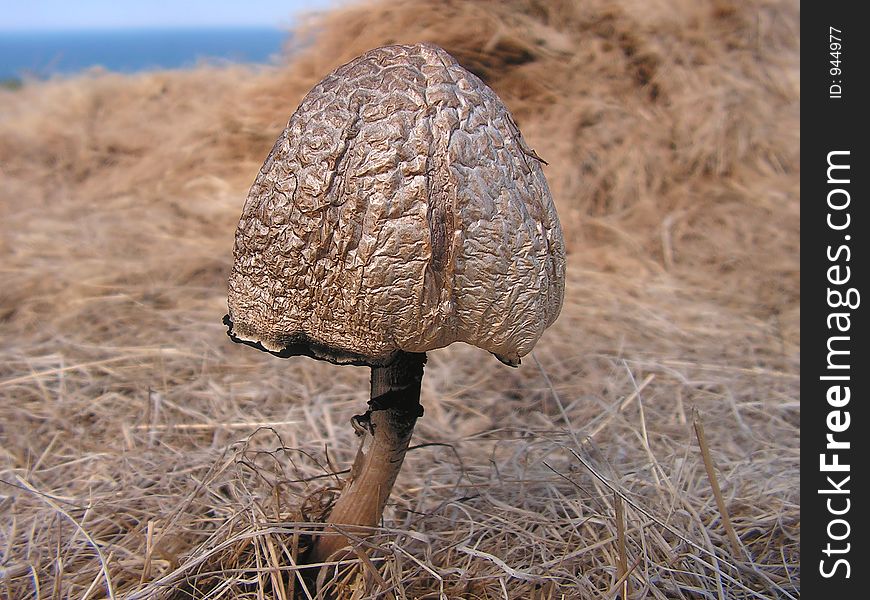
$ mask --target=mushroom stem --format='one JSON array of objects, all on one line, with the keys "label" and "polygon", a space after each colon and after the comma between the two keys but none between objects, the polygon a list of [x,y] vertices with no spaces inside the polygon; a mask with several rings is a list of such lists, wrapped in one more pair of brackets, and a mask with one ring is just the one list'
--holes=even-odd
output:
[{"label": "mushroom stem", "polygon": [[[400,352],[393,364],[382,367],[372,367],[370,408],[364,415],[353,417],[354,427],[363,439],[353,464],[349,478],[328,519],[328,523],[341,526],[341,530],[361,536],[366,535],[367,529],[378,525],[405,456],[417,418],[424,413],[419,401],[425,354]],[[316,540],[311,555],[312,562],[324,562],[341,549],[353,543],[343,535],[323,535]]]}]

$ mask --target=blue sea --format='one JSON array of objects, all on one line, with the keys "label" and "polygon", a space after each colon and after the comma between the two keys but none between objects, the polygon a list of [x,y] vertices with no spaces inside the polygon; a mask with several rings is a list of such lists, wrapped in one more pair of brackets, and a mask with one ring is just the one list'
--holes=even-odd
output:
[{"label": "blue sea", "polygon": [[97,65],[111,71],[127,73],[156,69],[173,69],[191,67],[203,61],[214,62],[267,63],[279,54],[288,33],[279,29],[253,28],[223,29],[144,29],[42,32],[0,32],[0,81],[25,77],[45,78],[55,74],[72,74]]}]

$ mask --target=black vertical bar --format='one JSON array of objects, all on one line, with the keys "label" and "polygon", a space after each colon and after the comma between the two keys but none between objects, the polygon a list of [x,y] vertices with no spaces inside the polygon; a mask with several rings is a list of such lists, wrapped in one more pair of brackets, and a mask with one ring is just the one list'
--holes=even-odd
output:
[{"label": "black vertical bar", "polygon": [[862,349],[869,348],[864,302],[869,300],[865,274],[870,266],[866,242],[870,229],[868,213],[866,120],[862,117],[870,110],[864,74],[870,65],[867,43],[867,21],[859,16],[860,3],[816,2],[802,5],[801,42],[801,232],[802,310],[801,439],[801,593],[805,598],[864,597],[867,568],[863,560],[870,545],[866,527],[869,429],[867,410],[870,366]]}]

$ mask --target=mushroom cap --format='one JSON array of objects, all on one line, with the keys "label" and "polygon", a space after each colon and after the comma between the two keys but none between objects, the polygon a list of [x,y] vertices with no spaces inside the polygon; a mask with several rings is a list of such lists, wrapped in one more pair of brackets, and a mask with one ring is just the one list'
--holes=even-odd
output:
[{"label": "mushroom cap", "polygon": [[517,365],[560,313],[564,292],[564,244],[559,220],[537,155],[527,145],[508,111],[494,92],[441,48],[428,44],[389,46],[371,50],[331,73],[307,94],[272,149],[248,195],[235,237],[234,263],[229,280],[229,334],[233,339],[282,356],[302,354],[335,362],[379,366],[391,363],[398,352],[424,352],[462,341],[487,350],[508,364]]}]

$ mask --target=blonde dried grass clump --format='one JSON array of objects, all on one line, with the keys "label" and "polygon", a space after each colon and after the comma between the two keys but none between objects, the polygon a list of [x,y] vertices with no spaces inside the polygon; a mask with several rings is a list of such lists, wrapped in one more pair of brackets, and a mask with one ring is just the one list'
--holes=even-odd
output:
[{"label": "blonde dried grass clump", "polygon": [[[342,8],[313,19],[282,66],[260,69],[210,67],[130,76],[97,73],[0,92],[0,318],[4,330],[0,370],[0,597],[102,598],[313,598],[319,584],[349,598],[699,598],[786,598],[799,596],[799,245],[798,6],[788,2],[430,2],[401,0]],[[252,177],[301,96],[329,70],[374,46],[419,41],[438,43],[492,86],[515,115],[530,145],[551,164],[546,170],[568,242],[568,278],[562,315],[521,370],[510,371],[465,345],[432,352],[422,393],[425,411],[387,514],[351,573],[323,571],[320,582],[301,577],[298,561],[357,447],[347,421],[365,405],[366,372],[303,360],[276,360],[228,343],[221,326],[235,224]]]}]

